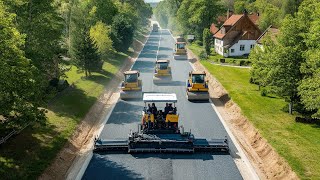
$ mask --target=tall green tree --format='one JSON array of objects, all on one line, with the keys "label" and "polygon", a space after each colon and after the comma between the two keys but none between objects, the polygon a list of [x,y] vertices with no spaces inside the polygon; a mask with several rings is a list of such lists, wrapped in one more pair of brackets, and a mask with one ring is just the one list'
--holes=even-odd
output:
[{"label": "tall green tree", "polygon": [[211,44],[212,46],[212,41],[213,37],[212,39],[212,33],[211,35],[210,29],[207,28],[203,30],[203,45],[205,50],[208,56],[210,54]]},{"label": "tall green tree", "polygon": [[104,24],[104,23],[100,21],[90,28],[90,37],[95,45],[98,51],[101,55],[103,57],[107,57],[110,52],[112,49],[112,43],[113,43],[110,37],[111,31],[111,27]]},{"label": "tall green tree", "polygon": [[39,85],[39,79],[37,78],[38,72],[37,70],[24,55],[24,52],[21,50],[25,44],[25,35],[20,34],[13,21],[16,17],[16,15],[7,11],[7,7],[0,1],[0,53],[1,51],[0,62],[0,119],[4,121],[7,128],[18,128],[32,122],[37,122],[44,123],[45,119],[44,111],[39,108],[41,100],[41,94],[38,87]]},{"label": "tall green tree", "polygon": [[126,52],[130,46],[132,44],[134,35],[135,27],[131,21],[131,19],[127,16],[124,14],[119,14],[114,17],[113,22],[111,27],[112,29],[111,37],[113,41],[113,46],[117,51]]},{"label": "tall green tree", "polygon": [[184,33],[184,34],[189,33],[195,34],[196,38],[197,38],[202,41],[203,31],[205,28],[209,28],[212,23],[212,22],[216,22],[216,19],[219,14],[223,11],[223,6],[218,2],[220,1],[202,0],[184,0],[181,5],[177,13],[177,19],[181,26]]},{"label": "tall green tree", "polygon": [[260,91],[260,87],[264,87],[269,86],[272,80],[271,77],[271,72],[273,64],[272,65],[272,60],[275,59],[273,52],[275,51],[276,46],[275,42],[273,42],[270,36],[265,36],[267,37],[263,39],[263,49],[258,46],[256,46],[251,52],[249,58],[252,63],[252,67],[250,71],[251,77],[251,82],[259,85],[259,89]]},{"label": "tall green tree", "polygon": [[302,32],[302,36],[304,37],[304,41],[306,42],[307,50],[305,54],[306,61],[302,65],[300,69],[304,77],[299,87],[299,93],[302,102],[305,106],[307,110],[314,112],[313,117],[320,118],[320,58],[320,34],[319,36],[320,29],[320,19],[319,21],[320,13],[320,2],[316,0],[305,0],[301,5],[297,17],[305,32]]},{"label": "tall green tree", "polygon": [[281,9],[272,3],[269,2],[265,0],[257,0],[254,4],[254,5],[256,9],[260,14],[259,23],[259,28],[263,31],[267,29],[270,25],[272,25],[276,27],[280,27],[281,19],[285,18],[282,16]]},{"label": "tall green tree", "polygon": [[27,58],[32,60],[32,62],[40,71],[44,79],[48,80],[59,75],[59,70],[58,65],[60,60],[59,56],[62,51],[61,47],[63,28],[63,20],[60,16],[58,12],[58,7],[55,6],[54,0],[20,0],[18,1],[13,1],[10,5],[10,11],[16,13],[17,15],[15,19],[17,23],[19,31],[26,34],[26,40],[24,48],[25,54]]},{"label": "tall green tree", "polygon": [[90,31],[92,20],[92,16],[90,16],[91,8],[88,8],[87,4],[80,4],[83,2],[78,2],[79,4],[73,7],[74,15],[72,21],[73,25],[72,26],[71,49],[71,57],[76,66],[85,71],[85,76],[90,76],[93,71],[98,71],[102,69],[102,62],[99,55],[97,46],[95,45],[93,39],[95,38],[90,37]]},{"label": "tall green tree", "polygon": [[91,0],[88,8],[90,8],[90,12],[89,12],[93,17],[94,15],[94,20],[93,24],[98,21],[102,21],[103,23],[107,25],[111,25],[112,24],[112,20],[115,15],[118,14],[118,10],[119,11],[115,3],[111,0]]},{"label": "tall green tree", "polygon": [[300,29],[298,21],[294,18],[289,15],[283,20],[282,28],[280,30],[280,34],[277,40],[278,42],[277,48],[273,51],[274,57],[272,61],[273,66],[271,70],[271,78],[272,80],[271,85],[275,87],[276,93],[280,96],[285,98],[289,103],[289,111],[291,114],[294,103],[300,102],[298,94],[298,87],[303,77],[300,71],[301,64],[305,61],[303,57],[303,52],[305,49],[305,44],[303,43],[303,39],[300,33],[303,29]]}]

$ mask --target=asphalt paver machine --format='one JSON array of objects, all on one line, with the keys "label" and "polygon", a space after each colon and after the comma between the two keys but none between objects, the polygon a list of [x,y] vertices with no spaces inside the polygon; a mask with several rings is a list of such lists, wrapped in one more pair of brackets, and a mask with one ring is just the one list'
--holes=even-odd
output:
[{"label": "asphalt paver machine", "polygon": [[[170,93],[144,93],[143,98],[145,105],[142,114],[141,124],[138,125],[138,131],[134,132],[130,131],[128,138],[124,139],[105,140],[96,138],[93,151],[95,152],[114,153],[122,152],[123,153],[184,153],[207,152],[220,152],[229,153],[229,148],[227,138],[221,139],[207,139],[195,138],[191,131],[185,133],[183,127],[179,125],[179,114],[178,114],[176,105],[177,99],[176,94]],[[166,108],[162,111],[155,108],[156,106],[149,106],[150,102],[159,105],[164,103]]]},{"label": "asphalt paver machine", "polygon": [[142,96],[142,82],[139,78],[140,74],[140,72],[135,70],[130,70],[132,71],[128,71],[124,72],[124,79],[121,84],[120,91],[120,98],[124,100],[128,99],[132,99],[141,98]]}]

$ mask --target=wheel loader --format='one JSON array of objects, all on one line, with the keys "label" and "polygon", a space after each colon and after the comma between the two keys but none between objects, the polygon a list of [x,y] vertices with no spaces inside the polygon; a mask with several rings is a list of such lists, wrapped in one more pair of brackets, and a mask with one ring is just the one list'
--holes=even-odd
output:
[{"label": "wheel loader", "polygon": [[169,65],[170,60],[157,60],[156,62],[155,69],[153,77],[153,81],[155,84],[162,83],[167,83],[171,81],[172,79],[171,67]]},{"label": "wheel loader", "polygon": [[[98,152],[107,153],[180,153],[212,152],[229,153],[229,147],[227,138],[217,139],[211,139],[195,138],[191,131],[185,133],[183,126],[179,126],[179,115],[175,106],[177,102],[176,94],[172,93],[143,93],[143,99],[145,106],[142,112],[142,117],[141,124],[138,124],[138,131],[134,132],[130,131],[128,138],[120,139],[106,140],[98,138],[95,141],[93,150],[96,154]],[[164,110],[159,110],[161,105],[165,106]],[[151,102],[154,106],[149,106]]]},{"label": "wheel loader", "polygon": [[186,43],[185,39],[181,36],[178,36],[176,39],[175,47],[174,58],[176,60],[186,60],[188,59],[186,47]]},{"label": "wheel loader", "polygon": [[208,83],[208,81],[206,81],[206,72],[204,71],[193,71],[189,72],[189,77],[187,80],[186,85],[187,99],[191,101],[195,101],[197,100],[202,101],[202,100],[206,101],[209,100]]},{"label": "wheel loader", "polygon": [[128,71],[124,72],[124,79],[121,84],[120,97],[120,98],[124,100],[129,99],[134,99],[141,98],[142,96],[142,82],[138,77],[140,76],[140,72],[139,71],[131,70],[132,71]]}]

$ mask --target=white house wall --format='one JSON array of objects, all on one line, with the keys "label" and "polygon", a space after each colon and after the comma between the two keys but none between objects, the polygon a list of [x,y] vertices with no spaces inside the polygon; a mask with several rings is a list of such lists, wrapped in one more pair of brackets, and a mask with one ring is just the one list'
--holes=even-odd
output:
[{"label": "white house wall", "polygon": [[223,41],[219,39],[215,39],[215,52],[218,54],[223,55]]},{"label": "white house wall", "polygon": [[[239,40],[238,42],[231,47],[229,49],[228,54],[224,54],[230,56],[241,56],[245,54],[249,54],[251,49],[251,45],[255,45],[256,44],[256,40]],[[240,45],[244,45],[245,47],[244,51],[240,51]],[[232,54],[231,49],[234,49],[234,51]]]}]

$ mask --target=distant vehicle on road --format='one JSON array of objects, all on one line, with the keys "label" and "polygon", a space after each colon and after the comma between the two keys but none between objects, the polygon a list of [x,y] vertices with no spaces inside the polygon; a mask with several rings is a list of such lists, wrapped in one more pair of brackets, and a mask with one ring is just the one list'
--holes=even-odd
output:
[{"label": "distant vehicle on road", "polygon": [[158,32],[159,28],[158,24],[154,23],[152,27],[152,31],[154,32]]},{"label": "distant vehicle on road", "polygon": [[174,55],[174,59],[177,60],[187,60],[188,58],[187,56],[186,43],[185,39],[181,36],[177,36],[179,37],[176,37],[175,50]]}]

